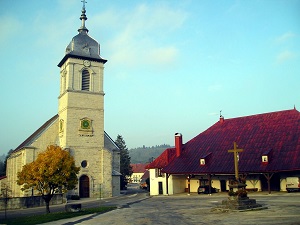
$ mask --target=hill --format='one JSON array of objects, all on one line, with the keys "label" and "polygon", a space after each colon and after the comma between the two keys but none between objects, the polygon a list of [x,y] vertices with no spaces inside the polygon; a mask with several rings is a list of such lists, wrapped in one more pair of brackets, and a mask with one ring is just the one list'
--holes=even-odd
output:
[{"label": "hill", "polygon": [[139,147],[131,149],[128,150],[129,154],[129,155],[131,158],[131,162],[132,164],[141,163],[147,163],[152,161],[160,155],[166,148],[170,148],[172,146],[165,144],[161,144],[163,145],[158,145],[150,147],[142,146],[144,147]]}]

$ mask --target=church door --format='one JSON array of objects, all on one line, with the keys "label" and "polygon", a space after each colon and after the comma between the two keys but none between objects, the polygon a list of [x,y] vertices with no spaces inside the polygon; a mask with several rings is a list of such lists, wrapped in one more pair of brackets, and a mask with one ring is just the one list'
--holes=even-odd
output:
[{"label": "church door", "polygon": [[81,198],[85,198],[90,197],[89,194],[89,177],[85,175],[84,175],[80,177],[79,190],[80,199]]}]

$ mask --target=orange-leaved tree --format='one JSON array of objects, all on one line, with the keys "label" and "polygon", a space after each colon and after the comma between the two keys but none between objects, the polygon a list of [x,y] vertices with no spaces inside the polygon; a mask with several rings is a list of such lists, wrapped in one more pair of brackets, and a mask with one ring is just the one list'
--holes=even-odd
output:
[{"label": "orange-leaved tree", "polygon": [[53,145],[48,146],[46,151],[43,152],[38,155],[37,159],[29,164],[23,166],[22,171],[18,173],[18,178],[17,183],[23,186],[22,190],[30,189],[33,188],[38,191],[44,200],[46,204],[46,213],[50,213],[49,203],[55,193],[65,192],[68,190],[74,189],[78,181],[77,174],[79,173],[80,167],[76,167],[75,164],[74,158],[70,155],[68,151],[62,150],[61,147]]}]

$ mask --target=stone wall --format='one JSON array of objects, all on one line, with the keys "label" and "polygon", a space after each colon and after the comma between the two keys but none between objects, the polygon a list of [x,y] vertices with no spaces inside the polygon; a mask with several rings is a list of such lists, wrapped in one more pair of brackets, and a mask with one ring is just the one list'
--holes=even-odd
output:
[{"label": "stone wall", "polygon": [[[41,196],[34,196],[30,197],[24,197],[8,198],[7,207],[6,209],[14,209],[31,208],[36,207],[45,206],[45,202],[42,198]],[[52,205],[56,205],[66,203],[66,199],[65,198],[64,199],[62,194],[58,194],[53,196],[51,201],[50,202],[50,206]],[[0,198],[0,210],[5,210],[5,200],[4,198]]]}]

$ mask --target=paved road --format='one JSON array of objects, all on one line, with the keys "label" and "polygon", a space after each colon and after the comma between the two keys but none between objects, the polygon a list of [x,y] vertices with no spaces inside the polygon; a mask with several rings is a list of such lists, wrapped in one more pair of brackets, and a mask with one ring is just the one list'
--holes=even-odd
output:
[{"label": "paved road", "polygon": [[268,206],[268,209],[256,211],[234,212],[220,212],[212,211],[213,208],[228,196],[225,194],[218,194],[210,196],[206,195],[190,195],[166,196],[152,197],[136,203],[130,204],[126,207],[98,215],[83,216],[79,218],[74,218],[66,220],[62,220],[55,223],[48,223],[48,225],[63,224],[69,225],[78,224],[91,225],[95,224],[108,225],[153,225],[151,224],[159,225],[174,224],[178,225],[211,224],[261,224],[267,225],[280,224],[300,224],[300,193],[282,194],[277,194],[267,195],[263,193],[249,196],[255,198],[260,203]]},{"label": "paved road", "polygon": [[249,198],[255,198],[258,203],[268,206],[267,210],[239,212],[223,212],[211,211],[212,208],[221,203],[221,201],[227,198],[226,193],[219,193],[211,195],[202,195],[192,194],[189,196],[185,194],[170,196],[162,196],[150,197],[143,193],[134,193],[134,190],[129,190],[129,194],[119,198],[102,200],[95,201],[91,201],[93,204],[118,205],[118,209],[99,215],[95,214],[72,218],[49,223],[45,225],[59,225],[64,224],[68,225],[79,224],[94,225],[92,224],[111,225],[130,225],[149,225],[153,224],[157,225],[168,224],[184,225],[205,224],[296,224],[300,224],[300,193],[274,193],[270,195],[266,193],[253,193],[249,194]]}]

